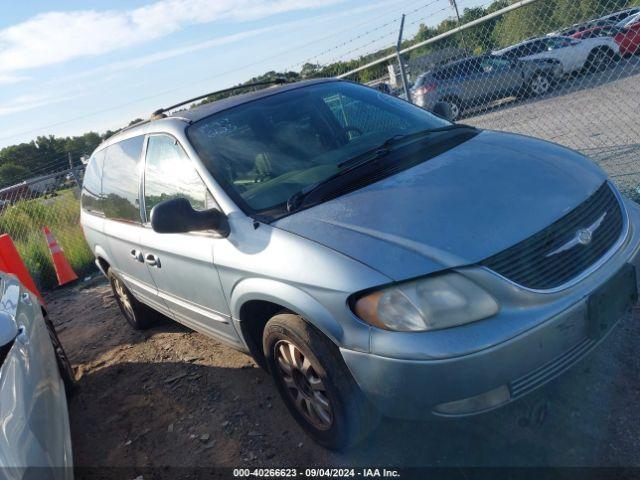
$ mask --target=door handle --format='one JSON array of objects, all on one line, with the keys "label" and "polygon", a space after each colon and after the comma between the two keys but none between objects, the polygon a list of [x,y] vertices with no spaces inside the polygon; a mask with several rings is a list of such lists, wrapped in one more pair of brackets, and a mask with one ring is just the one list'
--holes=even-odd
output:
[{"label": "door handle", "polygon": [[131,257],[135,260],[142,263],[144,260],[142,251],[136,250],[137,249],[132,249],[130,252]]},{"label": "door handle", "polygon": [[145,258],[145,262],[150,266],[158,268],[161,268],[161,264],[159,258],[152,254],[147,254]]}]

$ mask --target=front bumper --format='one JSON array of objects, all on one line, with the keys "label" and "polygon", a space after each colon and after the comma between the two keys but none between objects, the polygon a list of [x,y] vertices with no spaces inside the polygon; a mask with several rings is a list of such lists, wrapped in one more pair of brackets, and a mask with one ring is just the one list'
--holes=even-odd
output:
[{"label": "front bumper", "polygon": [[[510,293],[527,299],[518,306],[519,311],[509,317],[503,312],[490,321],[477,322],[473,327],[421,334],[378,331],[372,338],[372,352],[367,353],[341,349],[344,360],[359,386],[374,405],[385,415],[398,418],[423,418],[435,415],[461,416],[479,413],[500,406],[523,396],[558,376],[586,355],[610,333],[613,327],[602,337],[595,339],[589,335],[587,302],[590,294],[628,263],[633,264],[640,275],[640,210],[635,204],[627,206],[630,224],[627,240],[607,262],[581,282],[565,292],[553,295],[551,304],[562,304],[561,310],[550,316],[548,305],[543,308],[535,304],[535,294],[516,292],[517,287],[509,286]],[[498,331],[498,325],[512,322],[533,325],[501,341],[488,345],[484,330]],[[457,350],[449,357],[440,354],[456,342],[465,346],[467,352]],[[425,355],[435,351],[438,358],[420,358],[419,344],[424,345]],[[439,408],[452,402],[465,405],[458,411]],[[401,353],[403,346],[411,358],[403,358],[393,352]],[[489,402],[470,400],[474,397],[481,399],[488,393]],[[435,349],[433,339],[437,332],[441,340]],[[489,274],[472,272],[479,276]]]}]

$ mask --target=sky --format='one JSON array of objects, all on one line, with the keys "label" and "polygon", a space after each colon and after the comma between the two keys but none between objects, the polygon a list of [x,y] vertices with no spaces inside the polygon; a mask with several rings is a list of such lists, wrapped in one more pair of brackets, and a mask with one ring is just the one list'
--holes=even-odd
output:
[{"label": "sky", "polygon": [[[63,0],[0,1],[0,147],[31,140],[39,135],[65,136],[119,128],[135,118],[146,118],[157,108],[236,84],[270,70],[299,70],[303,62],[324,63],[353,58],[396,43],[400,14],[406,13],[406,36],[414,35],[421,23],[434,25],[453,14],[447,0]],[[457,0],[460,8],[482,4],[480,0]]]}]

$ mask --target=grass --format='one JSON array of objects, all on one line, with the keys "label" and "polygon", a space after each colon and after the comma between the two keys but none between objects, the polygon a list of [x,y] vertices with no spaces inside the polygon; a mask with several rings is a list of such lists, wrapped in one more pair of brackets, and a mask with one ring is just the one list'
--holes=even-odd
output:
[{"label": "grass", "polygon": [[57,192],[57,196],[50,198],[38,198],[19,202],[0,213],[0,234],[6,233],[11,236],[24,262],[40,289],[47,290],[58,285],[51,257],[42,228],[48,226],[64,252],[65,256],[76,273],[80,277],[94,269],[93,256],[85,240],[79,223],[80,205],[74,188]]}]

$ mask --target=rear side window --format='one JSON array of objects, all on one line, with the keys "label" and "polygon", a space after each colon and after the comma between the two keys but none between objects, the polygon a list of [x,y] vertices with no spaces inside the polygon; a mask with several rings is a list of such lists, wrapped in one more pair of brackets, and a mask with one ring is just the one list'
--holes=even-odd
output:
[{"label": "rear side window", "polygon": [[139,164],[143,143],[143,136],[125,140],[110,146],[104,150],[102,185],[102,203],[105,216],[111,219],[128,222],[140,223],[139,196]]},{"label": "rear side window", "polygon": [[512,50],[511,58],[519,58],[537,54],[542,52],[546,50],[546,44],[542,41],[534,41],[522,45]]},{"label": "rear side window", "polygon": [[204,210],[212,207],[212,198],[208,196],[206,187],[184,151],[174,138],[166,135],[154,135],[149,137],[147,149],[145,172],[145,204],[146,216],[149,220],[151,209],[160,202],[179,197],[186,198],[195,210]]},{"label": "rear side window", "polygon": [[104,155],[104,150],[94,154],[89,161],[85,172],[81,196],[81,203],[82,209],[90,213],[101,214],[103,213],[101,202],[101,180]]}]

